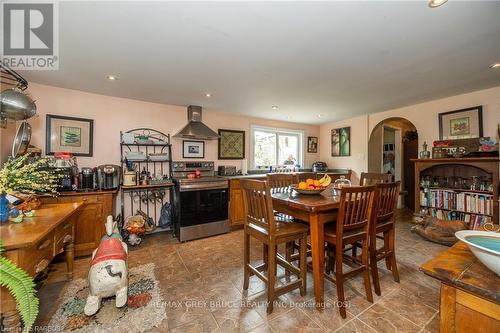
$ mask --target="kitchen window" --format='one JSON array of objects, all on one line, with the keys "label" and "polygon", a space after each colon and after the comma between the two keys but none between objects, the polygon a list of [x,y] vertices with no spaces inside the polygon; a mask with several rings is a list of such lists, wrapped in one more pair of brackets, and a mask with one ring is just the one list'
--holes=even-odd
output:
[{"label": "kitchen window", "polygon": [[303,166],[303,139],[304,135],[303,131],[284,129],[280,129],[256,126],[251,126],[251,137],[252,167],[255,169],[268,168],[269,166],[284,165],[299,165]]}]

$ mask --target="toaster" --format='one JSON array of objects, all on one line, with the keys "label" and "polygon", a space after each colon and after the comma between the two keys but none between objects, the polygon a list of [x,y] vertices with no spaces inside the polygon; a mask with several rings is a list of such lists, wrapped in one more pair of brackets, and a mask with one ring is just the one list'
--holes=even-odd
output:
[{"label": "toaster", "polygon": [[328,171],[328,167],[326,163],[321,161],[317,161],[312,164],[312,171],[315,172],[326,172]]},{"label": "toaster", "polygon": [[229,176],[236,175],[236,166],[218,166],[218,175],[221,176]]}]

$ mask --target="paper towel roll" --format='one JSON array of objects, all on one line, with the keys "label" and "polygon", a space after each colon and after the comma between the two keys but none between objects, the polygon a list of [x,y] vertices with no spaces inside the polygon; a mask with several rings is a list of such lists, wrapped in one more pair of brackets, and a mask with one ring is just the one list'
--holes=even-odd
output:
[{"label": "paper towel roll", "polygon": [[248,166],[247,159],[242,159],[241,162],[241,170],[243,175],[249,174],[248,173]]}]

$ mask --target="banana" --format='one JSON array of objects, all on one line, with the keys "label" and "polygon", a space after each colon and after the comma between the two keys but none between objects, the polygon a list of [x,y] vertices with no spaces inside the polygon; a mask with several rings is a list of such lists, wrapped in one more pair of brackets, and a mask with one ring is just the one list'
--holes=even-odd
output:
[{"label": "banana", "polygon": [[325,175],[320,181],[320,183],[322,187],[326,187],[330,185],[331,183],[331,177],[329,175],[325,174]]},{"label": "banana", "polygon": [[327,179],[327,174],[325,174],[319,181],[320,184],[323,184]]}]

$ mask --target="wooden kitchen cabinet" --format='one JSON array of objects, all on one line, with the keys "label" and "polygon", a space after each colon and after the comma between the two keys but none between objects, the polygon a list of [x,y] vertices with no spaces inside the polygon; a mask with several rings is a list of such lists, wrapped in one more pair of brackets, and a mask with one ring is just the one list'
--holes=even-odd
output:
[{"label": "wooden kitchen cabinet", "polygon": [[41,202],[48,203],[65,203],[84,202],[85,204],[79,215],[75,218],[75,257],[91,255],[94,249],[98,247],[101,239],[105,232],[105,223],[108,215],[113,215],[114,196],[116,195],[116,191],[98,191],[94,192],[62,192],[58,198],[43,198]]},{"label": "wooden kitchen cabinet", "polygon": [[243,197],[240,180],[238,179],[232,179],[229,184],[230,188],[229,216],[230,225],[235,226],[244,225],[245,221],[245,217],[243,203]]}]

